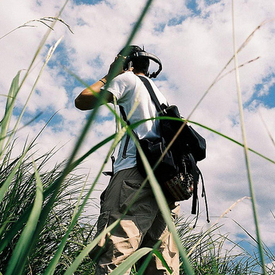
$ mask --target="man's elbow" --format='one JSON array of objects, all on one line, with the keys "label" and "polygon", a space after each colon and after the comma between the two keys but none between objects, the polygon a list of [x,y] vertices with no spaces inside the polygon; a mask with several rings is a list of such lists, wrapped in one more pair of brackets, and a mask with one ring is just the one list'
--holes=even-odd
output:
[{"label": "man's elbow", "polygon": [[80,110],[84,111],[85,110],[91,109],[92,108],[87,108],[86,104],[82,104],[84,103],[78,98],[76,98],[75,101],[75,107]]}]

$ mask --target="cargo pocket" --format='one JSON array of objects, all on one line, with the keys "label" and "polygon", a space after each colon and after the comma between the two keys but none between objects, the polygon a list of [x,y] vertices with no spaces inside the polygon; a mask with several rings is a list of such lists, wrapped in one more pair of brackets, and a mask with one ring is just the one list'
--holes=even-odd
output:
[{"label": "cargo pocket", "polygon": [[120,194],[119,206],[119,210],[122,214],[126,212],[126,215],[143,216],[151,216],[154,211],[155,213],[156,205],[157,205],[152,191],[150,187],[146,186],[140,189],[142,182],[139,180],[123,180],[122,186]]}]

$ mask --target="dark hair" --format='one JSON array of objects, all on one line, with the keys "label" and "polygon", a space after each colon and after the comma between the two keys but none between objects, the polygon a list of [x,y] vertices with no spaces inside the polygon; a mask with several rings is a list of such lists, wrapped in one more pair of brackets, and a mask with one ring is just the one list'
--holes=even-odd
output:
[{"label": "dark hair", "polygon": [[149,68],[150,62],[148,57],[141,56],[137,56],[136,53],[142,52],[146,52],[138,46],[132,45],[125,48],[124,48],[120,51],[118,55],[122,55],[126,57],[125,63],[125,67],[126,69],[129,65],[130,60],[131,61],[134,68],[137,72],[140,72],[145,74],[146,75],[148,74],[148,70]]},{"label": "dark hair", "polygon": [[145,57],[134,57],[131,61],[133,62],[133,66],[136,71],[139,72],[144,73],[146,76],[148,73],[148,71],[150,63],[149,58]]}]

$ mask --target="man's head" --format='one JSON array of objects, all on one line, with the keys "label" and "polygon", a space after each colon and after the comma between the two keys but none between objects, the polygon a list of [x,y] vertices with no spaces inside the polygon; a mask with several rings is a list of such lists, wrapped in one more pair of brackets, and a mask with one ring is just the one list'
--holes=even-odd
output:
[{"label": "man's head", "polygon": [[[148,71],[150,62],[148,57],[146,56],[146,52],[138,46],[132,45],[122,49],[118,54],[118,56],[123,56],[125,59],[124,65],[124,69],[127,70],[131,67],[133,67],[136,74],[137,73],[142,73],[146,75],[148,75]],[[143,53],[144,55],[141,54]]]}]

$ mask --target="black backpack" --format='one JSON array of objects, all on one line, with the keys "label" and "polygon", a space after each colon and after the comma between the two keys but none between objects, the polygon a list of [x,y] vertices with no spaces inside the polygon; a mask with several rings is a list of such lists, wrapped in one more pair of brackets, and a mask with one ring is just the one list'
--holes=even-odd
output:
[{"label": "black backpack", "polygon": [[[168,202],[187,200],[193,195],[192,209],[190,213],[196,214],[198,207],[198,183],[200,177],[202,182],[202,195],[205,199],[207,214],[207,221],[209,221],[205,189],[202,175],[200,170],[197,165],[197,162],[203,160],[206,156],[206,140],[200,135],[190,126],[185,123],[181,116],[177,106],[173,105],[172,106],[160,105],[158,100],[150,83],[146,77],[139,76],[146,87],[157,110],[160,118],[159,121],[161,138],[155,139],[139,139],[139,142],[150,164]],[[137,166],[141,174],[145,177],[147,176],[139,153],[137,149]],[[129,124],[123,108],[120,109],[124,120]],[[164,118],[169,116],[169,120]],[[126,150],[127,144],[124,149]]]}]

